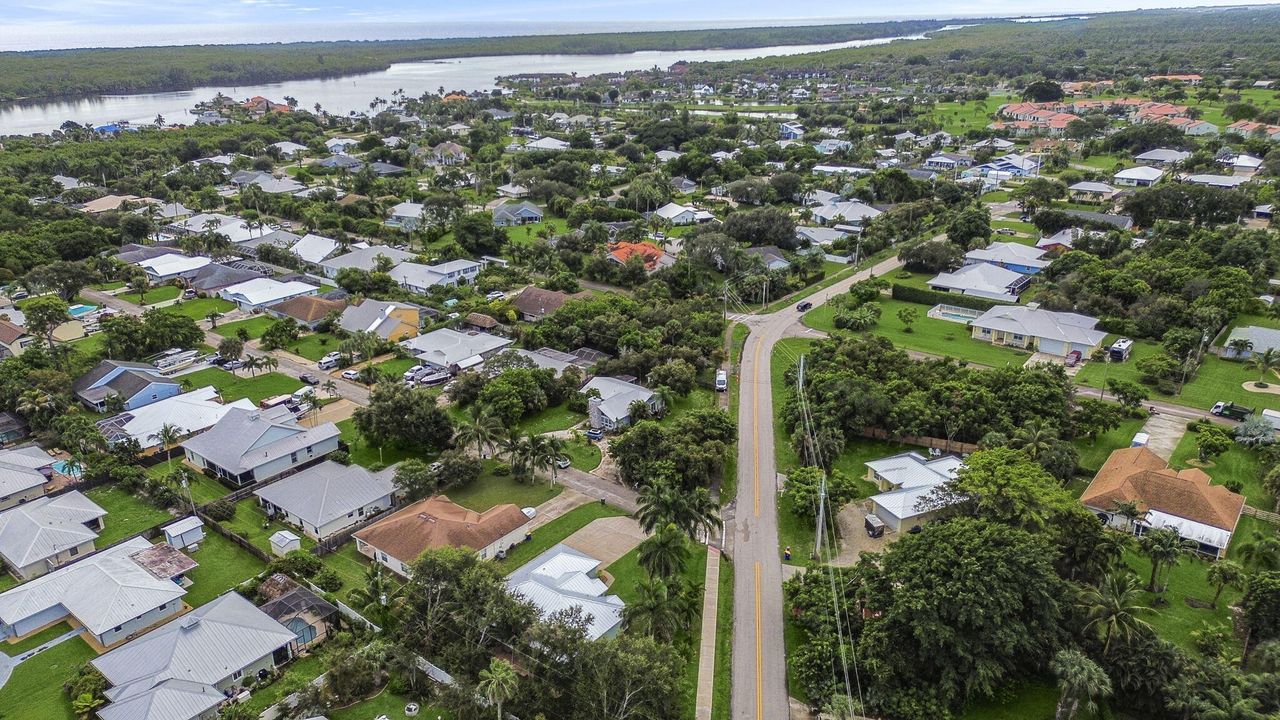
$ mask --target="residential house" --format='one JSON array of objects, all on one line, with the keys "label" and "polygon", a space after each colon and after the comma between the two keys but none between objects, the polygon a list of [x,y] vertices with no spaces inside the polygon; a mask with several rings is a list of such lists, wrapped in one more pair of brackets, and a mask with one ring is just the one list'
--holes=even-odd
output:
[{"label": "residential house", "polygon": [[494,226],[515,226],[542,222],[544,216],[542,211],[536,204],[526,201],[504,203],[494,208],[492,212]]},{"label": "residential house", "polygon": [[421,326],[421,307],[402,302],[381,301],[366,297],[360,304],[346,307],[343,311],[338,324],[341,329],[349,333],[370,332],[387,341],[396,342],[416,336]]},{"label": "residential house", "polygon": [[560,152],[570,150],[570,143],[554,138],[544,137],[539,139],[532,141],[518,147],[520,151],[532,152],[536,151],[549,152]]},{"label": "residential house", "polygon": [[111,396],[120,398],[122,410],[130,410],[182,393],[180,381],[166,377],[153,364],[108,360],[102,360],[92,369],[72,383],[72,393],[92,411],[105,412]]},{"label": "residential house", "polygon": [[354,139],[341,137],[337,137],[325,141],[325,146],[328,151],[335,154],[347,154],[358,146],[358,141]]},{"label": "residential house", "polygon": [[24,327],[19,326],[7,319],[0,319],[0,359],[21,355],[30,344],[37,341],[37,338],[27,333]]},{"label": "residential house", "polygon": [[690,205],[684,205],[677,203],[671,202],[654,211],[654,215],[676,226],[707,222],[715,219],[713,214]]},{"label": "residential house", "polygon": [[833,228],[796,226],[796,238],[802,243],[806,242],[814,246],[829,246],[836,241],[849,236],[848,232]]},{"label": "residential house", "polygon": [[1117,215],[1072,209],[1068,208],[1061,211],[1067,215],[1088,223],[1109,225],[1120,230],[1130,230],[1133,226],[1133,221],[1131,217],[1126,215]]},{"label": "residential house", "polygon": [[1209,121],[1181,116],[1155,118],[1155,121],[1175,127],[1186,135],[1199,137],[1208,136],[1216,136],[1220,134],[1218,127]]},{"label": "residential house", "polygon": [[108,647],[129,639],[184,611],[182,597],[187,593],[179,581],[197,564],[166,544],[153,545],[143,537],[134,537],[42,575],[0,594],[0,639],[23,638],[59,621],[68,620],[79,627],[97,645]]},{"label": "residential house", "polygon": [[773,271],[786,271],[791,267],[791,263],[786,258],[780,248],[773,246],[747,247],[744,252],[748,255],[760,258],[766,270]]},{"label": "residential house", "polygon": [[1235,133],[1245,137],[1257,137],[1264,138],[1271,141],[1280,141],[1280,125],[1272,125],[1246,120],[1241,120],[1231,124],[1227,127],[1227,131]]},{"label": "residential house", "polygon": [[440,286],[453,286],[474,283],[483,266],[478,262],[472,260],[458,259],[434,265],[427,265],[410,262],[401,263],[391,270],[390,275],[398,284],[413,292],[426,293],[430,288]]},{"label": "residential house", "polygon": [[234,267],[218,263],[210,263],[197,271],[194,275],[188,278],[187,283],[190,288],[207,295],[213,295],[229,287],[255,279],[266,277],[266,273],[244,267]]},{"label": "residential house", "polygon": [[514,504],[499,504],[483,512],[472,511],[453,502],[447,496],[437,495],[411,504],[367,527],[358,530],[354,535],[357,551],[401,576],[408,577],[412,563],[429,549],[458,548],[474,551],[482,560],[500,557],[524,539],[531,517]]},{"label": "residential house", "polygon": [[962,168],[971,166],[975,160],[972,156],[955,153],[944,152],[932,155],[923,161],[923,166],[929,170],[942,171],[952,171]]},{"label": "residential house", "polygon": [[1015,148],[1015,143],[1004,138],[992,137],[976,142],[969,146],[971,150],[977,151],[982,149],[989,148],[997,152],[1004,152]]},{"label": "residential house", "polygon": [[521,320],[528,322],[536,322],[556,311],[568,301],[571,296],[563,292],[528,286],[517,295],[509,300],[519,314]]},{"label": "residential house", "polygon": [[825,224],[839,222],[850,225],[860,231],[867,221],[879,216],[883,212],[860,201],[846,201],[834,203],[813,209],[811,217],[814,221]]},{"label": "residential house", "polygon": [[100,720],[201,720],[216,717],[218,708],[241,687],[247,687],[266,677],[291,658],[295,633],[257,608],[233,590],[222,595],[207,604],[91,661],[110,686],[104,693],[109,703],[96,712]]},{"label": "residential house", "polygon": [[339,242],[334,239],[310,233],[307,233],[288,249],[304,262],[311,264],[318,264],[335,253],[339,247]]},{"label": "residential house", "polygon": [[[1177,471],[1169,468],[1167,462],[1145,446],[1114,450],[1081,496],[1081,502],[1110,527],[1140,536],[1153,529],[1172,528],[1182,538],[1196,544],[1196,552],[1211,559],[1220,559],[1225,556],[1245,504],[1245,497],[1220,485],[1214,485],[1208,475],[1198,467]],[[1134,504],[1142,515],[1136,519],[1126,518],[1116,511],[1118,503]]]},{"label": "residential house", "polygon": [[1095,329],[1098,319],[1074,313],[1043,310],[1033,303],[1026,306],[999,306],[991,308],[970,323],[973,338],[994,344],[1020,348],[1064,358],[1073,351],[1079,351],[1086,360],[1106,336],[1105,332]]},{"label": "residential house", "polygon": [[155,284],[169,283],[174,280],[189,278],[202,268],[212,262],[210,258],[202,256],[191,257],[181,253],[169,253],[134,263],[144,270],[150,283]]},{"label": "residential house", "polygon": [[1114,174],[1113,180],[1116,185],[1130,187],[1148,187],[1153,185],[1163,177],[1164,171],[1158,168],[1150,166],[1138,166],[1123,170]]},{"label": "residential house", "polygon": [[1233,189],[1250,181],[1249,178],[1232,175],[1202,174],[1193,174],[1182,177],[1183,182],[1190,184],[1202,185],[1222,189]]},{"label": "residential house", "polygon": [[235,173],[230,180],[231,184],[243,190],[248,187],[252,186],[267,194],[293,194],[306,189],[306,186],[290,177],[279,178],[268,172],[251,170],[243,170]]},{"label": "residential house", "polygon": [[964,265],[983,263],[994,265],[1026,275],[1033,275],[1038,273],[1051,263],[1043,258],[1045,250],[1018,243],[1006,242],[992,242],[987,247],[974,249],[964,255]]},{"label": "residential house", "polygon": [[182,430],[184,434],[199,433],[214,425],[227,413],[236,409],[252,410],[256,407],[250,400],[242,399],[226,404],[221,403],[216,387],[207,386],[147,405],[98,421],[96,425],[110,444],[131,439],[137,441],[144,451],[161,448],[157,436],[164,426],[169,425]]},{"label": "residential house", "polygon": [[1059,254],[1072,250],[1079,239],[1083,237],[1098,237],[1105,234],[1099,231],[1086,231],[1080,228],[1070,227],[1059,231],[1051,236],[1043,237],[1036,242],[1036,247],[1048,253]]},{"label": "residential house", "polygon": [[318,294],[318,287],[301,281],[282,282],[269,278],[261,277],[224,288],[218,293],[219,297],[234,303],[243,311],[257,311],[298,296]]},{"label": "residential house", "polygon": [[614,637],[622,630],[624,602],[618,595],[606,595],[609,586],[597,576],[602,561],[560,542],[511,574],[507,580],[508,591],[535,606],[544,619],[576,608],[587,621],[586,637],[591,640]]},{"label": "residential house", "polygon": [[1070,199],[1075,202],[1101,202],[1110,200],[1118,193],[1117,189],[1106,183],[1090,181],[1080,181],[1067,188]]},{"label": "residential house", "polygon": [[[1280,352],[1280,330],[1251,325],[1234,327],[1228,336],[1223,346],[1222,353],[1224,357],[1228,357],[1248,360],[1256,354],[1262,354],[1269,350]],[[1245,340],[1249,346],[1246,350],[1236,351],[1230,347],[1232,342],[1238,340]]]},{"label": "residential house", "polygon": [[847,140],[832,138],[826,138],[814,144],[814,148],[822,155],[829,155],[849,150],[853,148],[853,143]]},{"label": "residential house", "polygon": [[996,179],[1004,179],[1031,176],[1039,172],[1041,161],[1037,156],[1027,156],[1011,153],[993,159],[985,163],[971,167],[962,173],[962,177],[990,177]]},{"label": "residential house", "polygon": [[362,248],[356,248],[347,253],[325,260],[319,264],[325,276],[330,279],[335,278],[340,270],[346,268],[353,268],[370,272],[377,268],[379,255],[391,261],[393,267],[401,263],[413,260],[417,257],[414,253],[408,252],[387,246],[371,246]]},{"label": "residential house", "polygon": [[465,164],[468,157],[466,150],[460,145],[451,141],[447,141],[439,144],[432,148],[432,153],[435,164],[443,166],[452,166]]},{"label": "residential house", "polygon": [[0,513],[0,557],[4,567],[20,581],[26,581],[52,571],[76,558],[94,551],[94,543],[104,526],[102,519],[108,512],[77,491],[70,491],[55,497],[40,497]]},{"label": "residential house", "polygon": [[669,267],[675,263],[674,257],[650,242],[619,242],[612,245],[606,257],[611,262],[621,265],[625,265],[634,257],[640,258],[647,274],[651,274],[664,267]]},{"label": "residential house", "polygon": [[315,330],[331,313],[343,311],[346,307],[343,302],[329,299],[316,295],[299,295],[263,309],[267,314],[279,318],[291,318],[299,324],[309,330]]},{"label": "residential house", "polygon": [[340,431],[330,421],[310,428],[301,425],[286,405],[267,409],[233,408],[206,431],[187,440],[181,445],[187,462],[202,470],[206,469],[238,486],[242,486],[266,480],[307,467],[320,461],[338,449]]},{"label": "residential house", "polygon": [[0,511],[30,502],[45,495],[45,485],[53,473],[54,459],[38,446],[29,445],[22,447],[0,450]]},{"label": "residential house", "polygon": [[947,292],[978,297],[1008,303],[1017,303],[1019,294],[1031,283],[1031,277],[996,265],[983,262],[965,265],[953,272],[943,272],[928,281],[928,287],[936,291]]},{"label": "residential house", "polygon": [[881,492],[870,498],[872,513],[882,520],[892,531],[899,532],[922,524],[932,518],[938,509],[923,502],[934,490],[951,481],[963,466],[961,459],[953,455],[946,455],[930,460],[913,451],[867,462],[866,480],[874,484]]},{"label": "residential house", "polygon": [[401,342],[400,345],[408,350],[420,363],[437,370],[463,369],[477,366],[490,357],[513,344],[511,339],[478,332],[461,332],[447,328],[443,328]]},{"label": "residential house", "polygon": [[514,199],[521,199],[527,197],[529,193],[529,188],[517,184],[509,183],[496,187],[497,193],[502,197]]},{"label": "residential house", "polygon": [[289,160],[293,159],[307,152],[307,146],[288,141],[282,141],[268,145],[268,149],[275,149],[282,159]]},{"label": "residential house", "polygon": [[253,491],[265,513],[300,529],[302,533],[318,541],[324,540],[345,529],[392,507],[395,487],[388,473],[375,474],[357,465],[345,465],[327,460]]},{"label": "residential house", "polygon": [[687,194],[692,193],[698,189],[698,183],[695,182],[684,176],[678,176],[670,180],[670,186],[675,193],[682,194]]},{"label": "residential house", "polygon": [[806,131],[805,126],[799,122],[791,121],[785,121],[780,124],[779,140],[801,140]]},{"label": "residential house", "polygon": [[396,227],[406,232],[412,232],[419,228],[425,211],[425,205],[421,203],[407,202],[399,203],[391,208],[389,218],[386,224],[392,227]]},{"label": "residential house", "polygon": [[1167,148],[1157,148],[1139,154],[1134,157],[1135,161],[1145,165],[1154,165],[1164,167],[1183,162],[1192,156],[1190,152]]},{"label": "residential house", "polygon": [[625,428],[632,424],[632,403],[640,402],[646,405],[650,414],[659,414],[666,408],[663,399],[653,391],[641,385],[617,378],[605,376],[596,376],[586,383],[579,392],[588,395],[588,420],[591,428],[608,431],[617,431]]}]

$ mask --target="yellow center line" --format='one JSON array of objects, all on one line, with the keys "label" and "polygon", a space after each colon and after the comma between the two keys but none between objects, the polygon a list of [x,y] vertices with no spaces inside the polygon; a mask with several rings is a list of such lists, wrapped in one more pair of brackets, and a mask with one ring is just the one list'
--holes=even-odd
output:
[{"label": "yellow center line", "polygon": [[763,720],[764,713],[763,708],[764,697],[763,688],[763,658],[762,635],[761,590],[761,564],[757,561],[754,566],[755,580],[755,629],[756,651],[756,720]]}]

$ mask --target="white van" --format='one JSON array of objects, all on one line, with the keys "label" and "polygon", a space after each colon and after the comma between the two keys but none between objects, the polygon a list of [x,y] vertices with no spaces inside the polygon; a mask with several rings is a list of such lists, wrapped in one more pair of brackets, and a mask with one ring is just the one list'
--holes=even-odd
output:
[{"label": "white van", "polygon": [[718,392],[722,392],[727,391],[728,385],[728,375],[726,370],[721,369],[717,371],[715,382],[715,390]]}]

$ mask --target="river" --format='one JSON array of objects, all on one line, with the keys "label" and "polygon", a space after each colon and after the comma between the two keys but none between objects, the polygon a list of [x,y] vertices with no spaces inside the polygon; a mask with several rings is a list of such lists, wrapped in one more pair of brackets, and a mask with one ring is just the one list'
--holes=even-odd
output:
[{"label": "river", "polygon": [[[0,106],[0,135],[51,132],[67,120],[94,125],[124,120],[134,123],[150,123],[159,115],[170,124],[189,124],[195,120],[190,108],[221,93],[239,100],[260,95],[281,103],[284,96],[296,97],[303,108],[313,108],[317,102],[329,113],[369,112],[369,103],[376,97],[390,99],[394,90],[402,89],[411,97],[439,90],[493,90],[497,76],[516,74],[562,72],[582,75],[664,68],[679,61],[728,61],[885,44],[897,40],[925,40],[925,35],[868,39],[834,44],[773,46],[757,48],[684,51],[655,51],[602,55],[521,55],[476,57],[392,64],[387,70],[338,78],[305,80],[243,86],[201,87],[188,91],[123,95],[106,95],[70,100]],[[947,26],[938,30],[954,29],[960,26]]]}]

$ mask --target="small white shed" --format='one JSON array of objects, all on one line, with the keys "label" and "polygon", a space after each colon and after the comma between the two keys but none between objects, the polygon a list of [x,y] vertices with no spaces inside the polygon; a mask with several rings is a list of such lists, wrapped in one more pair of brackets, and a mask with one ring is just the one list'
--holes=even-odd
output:
[{"label": "small white shed", "polygon": [[269,539],[273,555],[284,557],[288,552],[301,549],[301,542],[299,536],[289,531],[284,530],[280,530],[271,535]]},{"label": "small white shed", "polygon": [[167,544],[176,549],[181,550],[196,545],[204,539],[203,523],[199,517],[192,515],[165,526],[162,529]]}]

